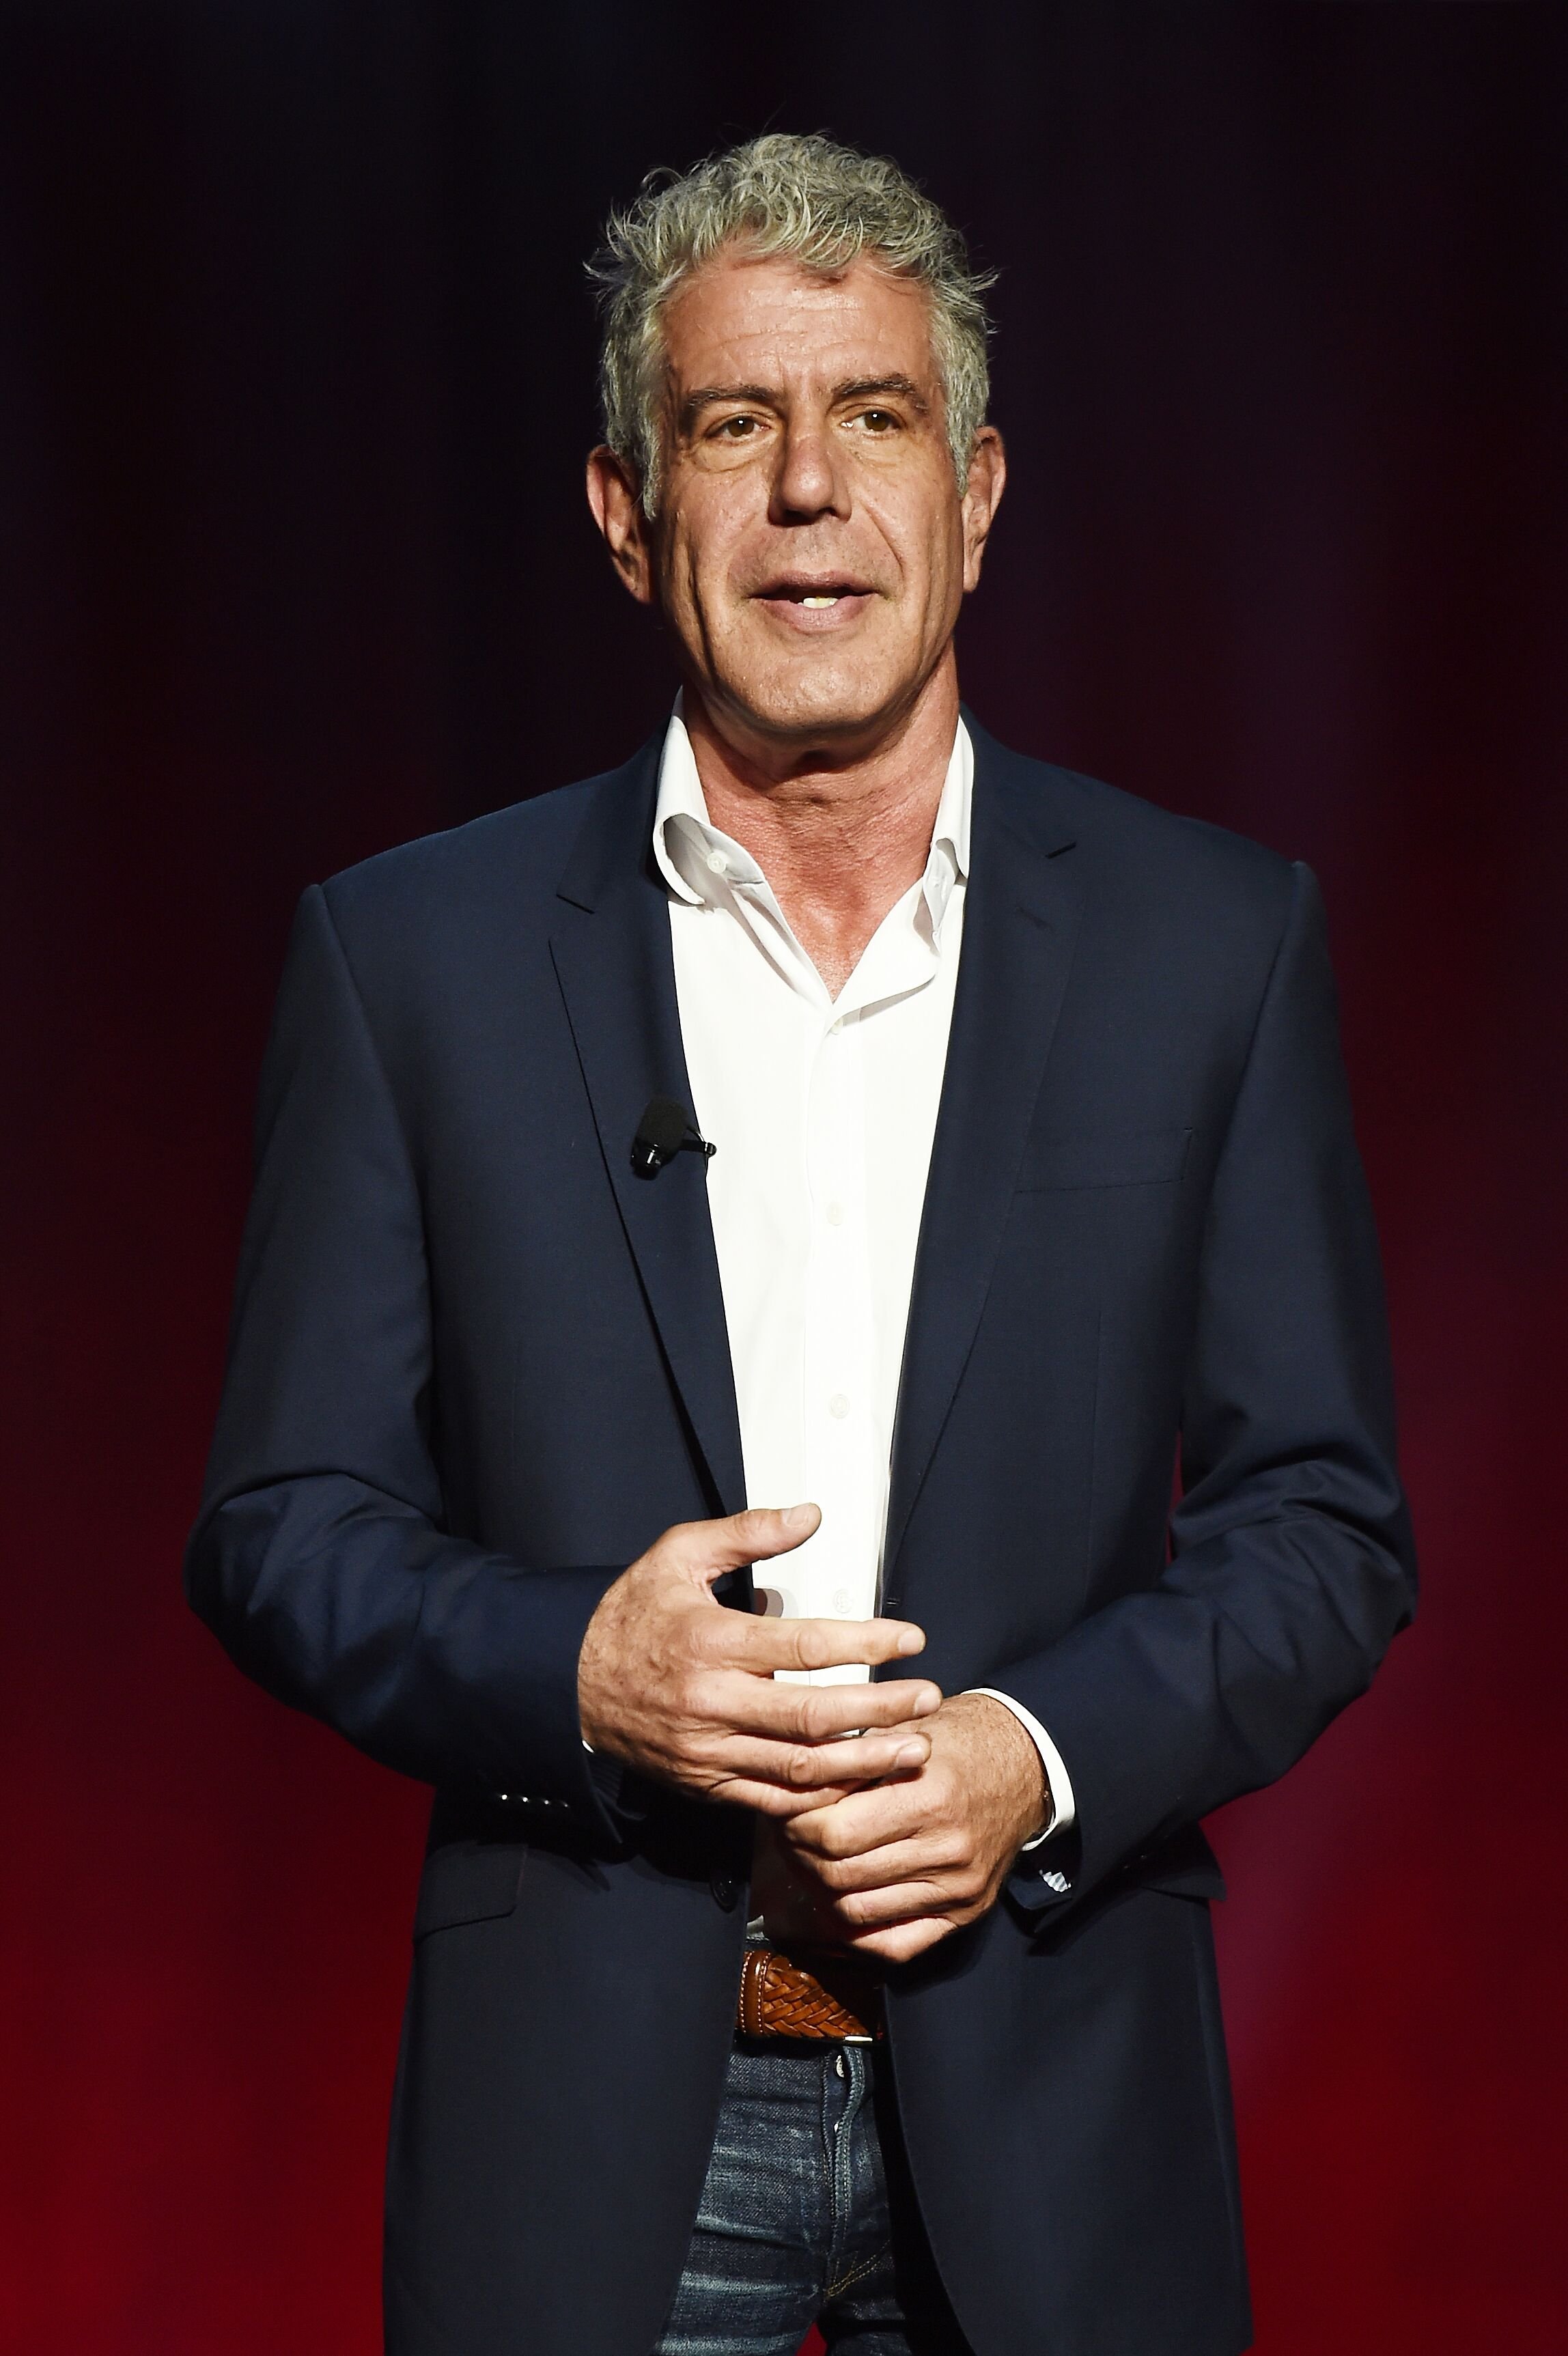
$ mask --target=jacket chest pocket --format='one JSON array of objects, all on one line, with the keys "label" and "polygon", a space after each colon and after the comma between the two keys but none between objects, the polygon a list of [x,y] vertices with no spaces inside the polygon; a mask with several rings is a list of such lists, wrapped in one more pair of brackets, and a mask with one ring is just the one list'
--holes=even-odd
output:
[{"label": "jacket chest pocket", "polygon": [[1190,1128],[1102,1133],[1099,1135],[1044,1135],[1030,1138],[1015,1188],[1018,1193],[1078,1192],[1179,1185],[1186,1168],[1193,1133]]}]

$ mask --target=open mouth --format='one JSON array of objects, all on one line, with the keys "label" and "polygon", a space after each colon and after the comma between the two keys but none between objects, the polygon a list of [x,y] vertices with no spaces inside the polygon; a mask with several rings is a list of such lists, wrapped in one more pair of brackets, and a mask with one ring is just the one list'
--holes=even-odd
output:
[{"label": "open mouth", "polygon": [[770,583],[753,594],[755,599],[796,626],[822,626],[828,618],[843,619],[863,608],[875,594],[866,584],[842,577],[824,579],[783,578]]}]

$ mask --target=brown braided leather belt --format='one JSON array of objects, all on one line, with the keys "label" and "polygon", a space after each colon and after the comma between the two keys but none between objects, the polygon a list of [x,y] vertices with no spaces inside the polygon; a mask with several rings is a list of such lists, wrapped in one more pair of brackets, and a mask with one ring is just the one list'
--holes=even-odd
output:
[{"label": "brown braided leather belt", "polygon": [[814,1954],[810,1970],[768,1946],[749,1946],[743,1965],[736,2019],[737,2030],[747,2037],[871,2042],[882,2035],[881,1990],[874,1971],[856,1958]]}]

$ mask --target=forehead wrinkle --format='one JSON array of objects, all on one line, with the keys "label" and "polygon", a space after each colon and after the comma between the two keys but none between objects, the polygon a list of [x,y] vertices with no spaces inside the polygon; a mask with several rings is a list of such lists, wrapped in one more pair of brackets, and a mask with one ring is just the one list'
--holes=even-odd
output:
[{"label": "forehead wrinkle", "polygon": [[755,342],[758,338],[792,340],[813,332],[813,324],[832,322],[843,340],[855,340],[865,318],[867,294],[878,308],[882,298],[892,296],[895,311],[908,315],[905,305],[913,304],[929,325],[929,294],[917,282],[877,269],[864,259],[828,279],[784,257],[713,258],[672,291],[661,314],[662,340],[667,358],[695,309],[721,348]]}]

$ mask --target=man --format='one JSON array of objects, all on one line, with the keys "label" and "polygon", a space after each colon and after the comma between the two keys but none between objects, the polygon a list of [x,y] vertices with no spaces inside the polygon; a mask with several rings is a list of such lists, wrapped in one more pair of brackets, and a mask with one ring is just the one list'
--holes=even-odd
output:
[{"label": "man", "polygon": [[956,233],[896,168],[821,141],[767,136],[643,195],[603,256],[607,442],[588,462],[591,506],[626,586],[663,613],[682,671],[678,714],[626,768],[387,855],[305,895],[269,1053],[230,1375],[188,1573],[191,1598],[252,1676],[435,1792],[391,2137],[387,2339],[397,2356],[779,2351],[818,2319],[831,2344],[1011,2356],[1230,2356],[1250,2333],[1208,1900],[1220,1889],[1197,1819],[1285,1770],[1369,1677],[1413,1601],[1374,1240],[1345,1099],[1317,891],[1305,869],[999,747],[960,708],[951,635],[1003,493],[1003,447],[986,419],[985,316]]}]

